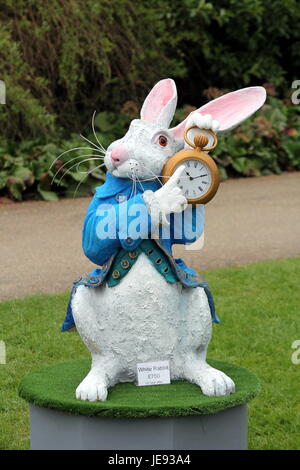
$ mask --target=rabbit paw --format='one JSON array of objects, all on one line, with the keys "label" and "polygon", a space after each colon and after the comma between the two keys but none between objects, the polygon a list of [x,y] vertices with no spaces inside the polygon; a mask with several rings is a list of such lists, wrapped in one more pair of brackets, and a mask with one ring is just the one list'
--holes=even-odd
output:
[{"label": "rabbit paw", "polygon": [[182,190],[178,186],[178,181],[181,175],[185,170],[184,165],[181,165],[174,173],[167,182],[167,183],[158,190],[154,192],[148,190],[143,193],[143,197],[153,221],[156,224],[168,225],[169,223],[166,216],[173,212],[182,212],[187,206],[187,199],[183,195]]},{"label": "rabbit paw", "polygon": [[231,378],[230,379],[227,375],[220,371],[211,367],[207,367],[201,374],[197,381],[202,390],[203,394],[209,396],[221,396],[228,395],[235,392],[235,385]]},{"label": "rabbit paw", "polygon": [[108,392],[107,391],[107,387],[105,383],[91,371],[79,385],[76,390],[76,397],[78,400],[89,401],[106,401]]},{"label": "rabbit paw", "polygon": [[213,118],[210,114],[206,114],[202,115],[201,113],[197,112],[193,112],[188,118],[186,125],[186,129],[187,128],[191,126],[196,126],[201,129],[210,129],[214,132],[217,132],[218,129],[220,124],[217,120],[213,119]]},{"label": "rabbit paw", "polygon": [[221,371],[214,368],[205,363],[200,365],[197,361],[197,364],[186,366],[185,375],[188,380],[199,385],[204,395],[211,396],[221,396],[228,395],[235,392],[235,385],[231,378],[230,378],[225,374]]}]

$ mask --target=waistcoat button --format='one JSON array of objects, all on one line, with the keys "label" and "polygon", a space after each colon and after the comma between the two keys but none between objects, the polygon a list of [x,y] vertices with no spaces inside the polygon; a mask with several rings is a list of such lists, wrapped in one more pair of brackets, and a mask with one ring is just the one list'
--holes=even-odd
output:
[{"label": "waistcoat button", "polygon": [[116,194],[115,198],[118,203],[124,202],[127,198],[126,195],[122,194],[123,193],[119,193],[117,194]]},{"label": "waistcoat button", "polygon": [[118,279],[120,276],[120,272],[118,270],[114,270],[112,273],[112,277],[115,279]]},{"label": "waistcoat button", "polygon": [[121,261],[121,266],[125,269],[127,269],[128,268],[130,264],[128,260],[125,259]]},{"label": "waistcoat button", "polygon": [[134,242],[134,241],[131,237],[127,237],[125,241],[128,245],[132,245]]}]

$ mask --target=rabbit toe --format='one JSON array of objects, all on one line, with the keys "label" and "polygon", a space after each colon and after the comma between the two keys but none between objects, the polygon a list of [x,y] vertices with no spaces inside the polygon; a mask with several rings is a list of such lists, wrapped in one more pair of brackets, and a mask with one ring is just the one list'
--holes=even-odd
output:
[{"label": "rabbit toe", "polygon": [[108,392],[106,385],[95,380],[90,380],[87,376],[87,378],[83,380],[76,390],[76,397],[78,400],[95,402],[96,401],[106,401]]},{"label": "rabbit toe", "polygon": [[216,369],[210,367],[201,373],[201,377],[199,377],[199,384],[201,388],[204,395],[211,396],[221,396],[228,395],[235,392],[235,385],[231,378],[222,372]]},{"label": "rabbit toe", "polygon": [[103,385],[98,385],[97,388],[97,396],[99,401],[106,401],[108,393],[107,387]]}]

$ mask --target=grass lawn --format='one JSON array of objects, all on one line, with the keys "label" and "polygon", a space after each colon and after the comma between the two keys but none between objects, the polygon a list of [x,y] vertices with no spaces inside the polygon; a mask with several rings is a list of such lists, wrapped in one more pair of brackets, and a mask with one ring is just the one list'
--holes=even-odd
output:
[{"label": "grass lawn", "polygon": [[[291,345],[296,340],[300,340],[300,293],[299,286],[300,258],[280,261],[259,263],[243,267],[234,267],[215,270],[206,273],[206,279],[209,283],[214,295],[218,313],[221,319],[221,325],[214,325],[213,339],[209,348],[209,357],[234,363],[250,369],[260,377],[262,388],[261,393],[249,404],[249,449],[300,449],[300,366],[292,363],[291,358],[293,351]],[[59,329],[64,317],[68,297],[66,293],[58,295],[43,295],[28,297],[22,300],[13,300],[0,303],[0,340],[5,341],[7,350],[7,365],[0,365],[0,449],[29,449],[29,436],[28,405],[17,395],[17,388],[21,377],[36,368],[72,359],[85,358],[88,354],[77,333],[60,333]]]}]

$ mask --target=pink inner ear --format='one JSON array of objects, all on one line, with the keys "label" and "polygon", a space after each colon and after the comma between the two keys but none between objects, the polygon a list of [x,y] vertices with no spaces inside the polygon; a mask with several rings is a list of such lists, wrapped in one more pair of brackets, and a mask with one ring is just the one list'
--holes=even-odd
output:
[{"label": "pink inner ear", "polygon": [[262,106],[266,97],[265,89],[261,87],[251,87],[224,95],[219,98],[208,103],[198,110],[201,114],[211,114],[213,118],[218,120],[220,124],[219,131],[217,132],[222,132],[230,129],[238,125],[250,116]]},{"label": "pink inner ear", "polygon": [[183,139],[183,136],[187,119],[187,118],[179,124],[174,128],[172,129],[171,130],[175,138],[179,140]]},{"label": "pink inner ear", "polygon": [[[211,114],[213,118],[219,121],[220,125],[218,133],[231,129],[236,126],[249,117],[264,104],[266,97],[266,90],[262,87],[250,87],[226,94],[204,105],[196,111],[202,114]],[[176,139],[182,139],[187,119],[171,130],[172,131]]]},{"label": "pink inner ear", "polygon": [[151,91],[147,97],[142,108],[141,113],[141,118],[146,121],[155,122],[158,118],[162,111],[164,109],[174,96],[174,90],[172,82],[170,79],[166,79],[157,83]]}]

